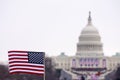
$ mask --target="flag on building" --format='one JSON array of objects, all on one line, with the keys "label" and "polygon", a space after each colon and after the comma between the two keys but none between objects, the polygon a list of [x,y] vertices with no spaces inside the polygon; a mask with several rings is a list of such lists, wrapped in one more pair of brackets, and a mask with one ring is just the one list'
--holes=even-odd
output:
[{"label": "flag on building", "polygon": [[79,59],[79,63],[81,66],[82,62],[82,58]]},{"label": "flag on building", "polygon": [[88,63],[88,66],[90,66],[90,58],[87,59]]},{"label": "flag on building", "polygon": [[103,59],[102,62],[103,68],[107,67],[106,66],[106,59]]},{"label": "flag on building", "polygon": [[98,65],[98,60],[99,59],[95,58],[93,60],[94,64],[93,62],[94,65]]},{"label": "flag on building", "polygon": [[96,66],[100,65],[99,64],[99,59],[97,58],[96,57],[95,62]]},{"label": "flag on building", "polygon": [[86,67],[87,64],[87,58],[84,58],[83,63]]},{"label": "flag on building", "polygon": [[93,63],[93,58],[90,58],[90,64],[91,66],[95,63]]},{"label": "flag on building", "polygon": [[76,60],[74,59],[72,59],[72,67],[75,68],[76,66]]},{"label": "flag on building", "polygon": [[45,60],[45,53],[43,52],[37,52],[23,51],[8,51],[9,65],[9,70],[10,74],[19,73],[24,73],[33,74],[44,75],[45,71],[45,64],[44,66],[45,62],[44,64]]}]

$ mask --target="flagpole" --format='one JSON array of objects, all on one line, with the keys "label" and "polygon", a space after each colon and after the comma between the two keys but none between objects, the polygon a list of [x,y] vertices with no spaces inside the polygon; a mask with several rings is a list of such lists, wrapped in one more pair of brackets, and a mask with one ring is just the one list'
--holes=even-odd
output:
[{"label": "flagpole", "polygon": [[45,80],[45,72],[46,74],[45,70],[46,72],[45,67],[45,52],[44,55],[44,80]]}]

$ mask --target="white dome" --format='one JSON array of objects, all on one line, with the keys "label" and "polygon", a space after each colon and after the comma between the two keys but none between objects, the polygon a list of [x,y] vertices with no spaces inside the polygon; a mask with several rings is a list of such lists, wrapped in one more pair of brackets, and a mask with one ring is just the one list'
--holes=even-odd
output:
[{"label": "white dome", "polygon": [[92,25],[90,13],[89,12],[88,23],[84,29],[83,27],[83,29],[80,36],[79,37],[79,42],[77,44],[77,53],[75,54],[80,55],[96,55],[94,54],[101,56],[99,55],[103,55],[103,51],[102,47],[101,38],[97,29]]},{"label": "white dome", "polygon": [[99,34],[98,30],[91,24],[89,24],[82,30],[81,34]]},{"label": "white dome", "polygon": [[79,38],[79,41],[100,41],[100,36],[98,31],[93,25],[88,23],[88,25],[83,29]]},{"label": "white dome", "polygon": [[[79,38],[80,43],[82,41],[86,42],[85,41],[90,41],[94,42],[97,41],[97,43],[100,43],[101,39],[98,31],[92,24],[92,21],[90,13],[89,12],[88,23],[85,28],[84,27]],[[87,43],[88,43],[89,42],[87,42]]]}]

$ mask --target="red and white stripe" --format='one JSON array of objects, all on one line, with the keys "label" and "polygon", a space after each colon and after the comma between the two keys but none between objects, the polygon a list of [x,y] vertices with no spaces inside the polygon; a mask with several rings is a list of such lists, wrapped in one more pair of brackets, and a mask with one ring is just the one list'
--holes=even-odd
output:
[{"label": "red and white stripe", "polygon": [[27,52],[18,52],[14,51],[16,52],[12,51],[14,52],[8,52],[9,62],[9,68],[10,74],[17,73],[25,73],[34,74],[43,75],[45,72],[44,68],[44,64],[38,64],[32,63],[28,63],[28,56]]}]

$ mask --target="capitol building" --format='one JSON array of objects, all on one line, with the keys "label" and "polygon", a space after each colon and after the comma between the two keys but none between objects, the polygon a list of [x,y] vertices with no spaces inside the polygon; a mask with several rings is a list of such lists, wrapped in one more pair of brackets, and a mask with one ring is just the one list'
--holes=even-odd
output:
[{"label": "capitol building", "polygon": [[54,64],[56,69],[60,69],[62,70],[61,73],[60,80],[80,80],[79,76],[83,75],[85,76],[87,80],[91,80],[90,78],[90,74],[99,74],[99,80],[105,80],[105,76],[109,73],[114,70],[119,66],[120,62],[120,55],[119,53],[115,53],[117,54],[111,57],[105,56],[104,57],[103,47],[103,43],[101,41],[101,37],[98,30],[97,29],[92,23],[91,13],[89,11],[88,21],[86,26],[85,26],[81,32],[80,36],[78,38],[78,43],[76,45],[77,47],[76,52],[74,56],[68,56],[63,53],[62,53],[58,56],[52,57],[52,61]]}]

